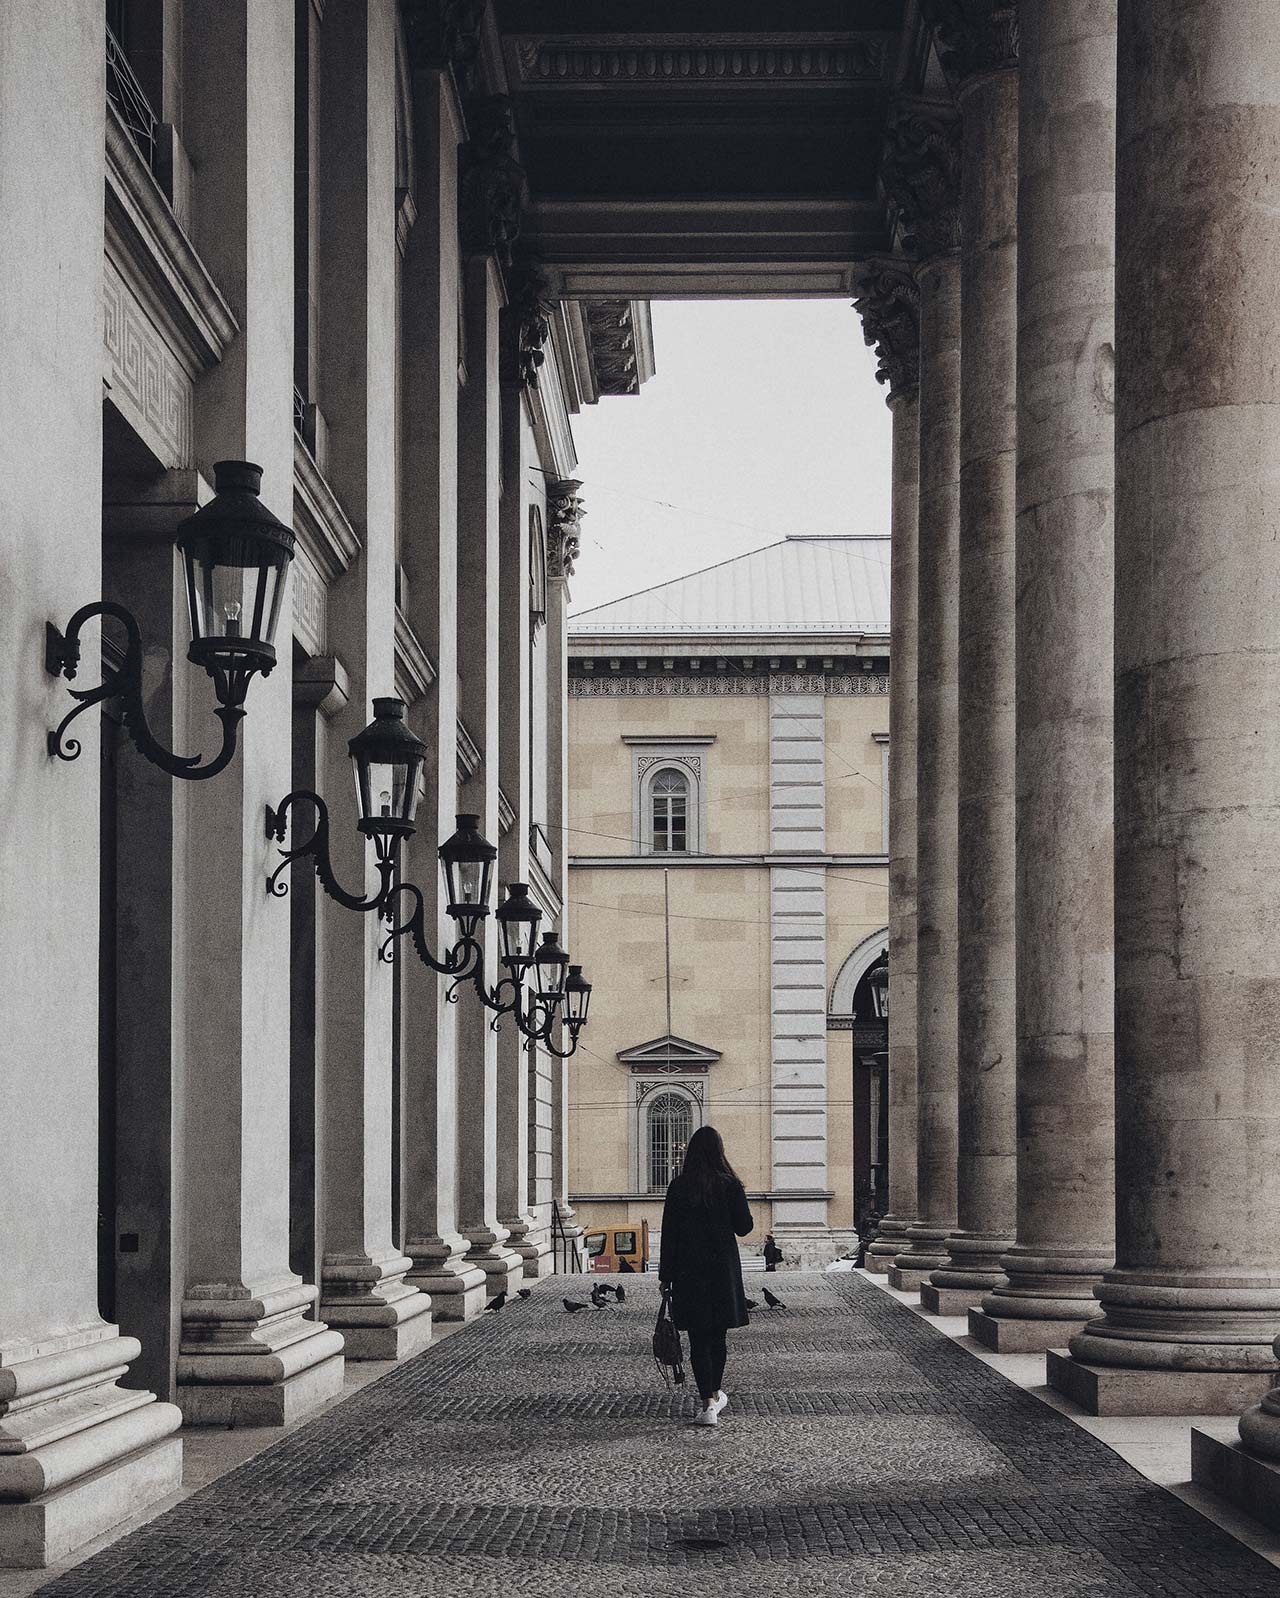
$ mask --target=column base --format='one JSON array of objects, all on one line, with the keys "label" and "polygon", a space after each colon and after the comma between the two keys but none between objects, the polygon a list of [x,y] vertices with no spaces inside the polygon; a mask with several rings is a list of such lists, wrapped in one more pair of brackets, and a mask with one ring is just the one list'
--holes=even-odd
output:
[{"label": "column base", "polygon": [[1280,1531],[1280,1462],[1260,1457],[1245,1447],[1235,1424],[1228,1420],[1191,1429],[1192,1480],[1271,1529]]},{"label": "column base", "polygon": [[405,1360],[431,1343],[431,1297],[404,1280],[414,1261],[392,1249],[380,1257],[328,1257],[324,1260],[320,1314],[327,1325],[343,1334],[345,1358],[356,1360]]},{"label": "column base", "polygon": [[167,1495],[180,1485],[182,1448],[175,1434],[183,1420],[175,1405],[157,1402],[152,1393],[117,1386],[142,1348],[135,1338],[120,1338],[115,1327],[100,1323],[80,1332],[3,1352],[0,1368],[0,1564],[39,1569],[130,1517],[136,1509]]},{"label": "column base", "polygon": [[909,1293],[918,1293],[931,1274],[930,1269],[912,1269],[904,1268],[895,1261],[890,1267],[887,1273],[889,1286],[897,1291]]},{"label": "column base", "polygon": [[[75,1481],[24,1503],[0,1503],[0,1568],[42,1569],[67,1557],[78,1548],[103,1535],[145,1509],[178,1491],[182,1482],[183,1446],[179,1436],[167,1436]],[[152,1404],[147,1409],[173,1411],[175,1406]]]},{"label": "column base", "polygon": [[1140,1368],[1090,1364],[1077,1359],[1064,1347],[1046,1352],[1046,1384],[1094,1416],[1240,1415],[1247,1407],[1259,1403],[1275,1381],[1276,1372],[1211,1371]]},{"label": "column base", "polygon": [[985,1304],[968,1310],[968,1335],[988,1349],[998,1353],[1046,1352],[1050,1349],[1064,1347],[1069,1339],[1085,1326],[1085,1320],[1022,1319],[990,1314]]},{"label": "column base", "polygon": [[509,1221],[505,1219],[500,1223],[508,1229],[507,1247],[521,1256],[524,1266],[524,1282],[535,1280],[551,1273],[552,1266],[548,1259],[551,1254],[551,1241],[549,1227],[539,1226],[530,1216],[524,1215]]},{"label": "column base", "polygon": [[318,1293],[314,1286],[295,1282],[251,1297],[228,1297],[225,1285],[193,1288],[183,1304],[183,1333],[177,1365],[178,1403],[186,1424],[228,1427],[287,1425],[342,1393],[344,1337],[321,1322],[303,1318]]},{"label": "column base", "polygon": [[513,1295],[524,1282],[524,1260],[520,1254],[503,1246],[495,1248],[469,1252],[465,1258],[467,1263],[476,1267],[483,1273],[486,1298],[492,1298],[502,1294]]},{"label": "column base", "polygon": [[881,1220],[876,1237],[868,1246],[864,1260],[864,1268],[873,1274],[887,1275],[896,1257],[906,1249],[908,1231],[913,1222],[906,1218],[896,1216],[891,1213]]},{"label": "column base", "polygon": [[1008,1283],[1001,1265],[1002,1257],[1013,1241],[1006,1234],[960,1231],[952,1234],[947,1241],[947,1260],[921,1288],[921,1303],[928,1313],[943,1315],[961,1315],[980,1303],[986,1294]]},{"label": "column base", "polygon": [[446,1237],[416,1239],[406,1243],[406,1251],[414,1261],[406,1281],[430,1296],[434,1321],[453,1323],[470,1320],[484,1310],[487,1296],[485,1273],[465,1263],[462,1257],[468,1242],[459,1233]]}]

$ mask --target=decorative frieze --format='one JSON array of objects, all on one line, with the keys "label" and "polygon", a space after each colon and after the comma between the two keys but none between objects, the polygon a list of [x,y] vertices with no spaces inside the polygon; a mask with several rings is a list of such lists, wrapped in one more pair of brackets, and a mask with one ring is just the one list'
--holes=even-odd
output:
[{"label": "decorative frieze", "polygon": [[820,693],[828,695],[859,695],[888,696],[889,676],[881,673],[836,674],[806,673],[779,673],[744,676],[664,673],[660,676],[630,676],[570,677],[568,687],[569,697],[726,696],[789,693]]},{"label": "decorative frieze", "polygon": [[900,103],[890,113],[881,170],[881,182],[898,213],[906,245],[923,258],[959,250],[960,240],[961,131],[958,115],[936,107]]},{"label": "decorative frieze", "polygon": [[607,83],[641,87],[680,83],[716,85],[790,83],[849,84],[881,81],[885,65],[885,40],[847,32],[790,34],[783,33],[697,34],[615,34],[553,38],[520,37],[513,41],[512,58],[521,81],[531,87],[596,87]]},{"label": "decorative frieze", "polygon": [[925,0],[924,7],[927,19],[933,24],[942,65],[949,78],[957,83],[980,74],[1012,69],[1018,65],[1020,17],[1017,0]]},{"label": "decorative frieze", "polygon": [[552,578],[566,579],[572,575],[580,547],[580,524],[585,512],[585,504],[578,492],[582,486],[581,481],[569,479],[549,482],[547,486],[548,532],[547,545],[548,575]]},{"label": "decorative frieze", "polygon": [[591,341],[596,376],[601,396],[637,393],[640,385],[633,303],[627,300],[589,301],[584,308]]},{"label": "decorative frieze", "polygon": [[919,386],[919,292],[912,263],[900,257],[871,260],[857,280],[854,307],[862,319],[865,342],[876,349],[878,359],[877,382],[888,384],[891,398],[906,393]]}]

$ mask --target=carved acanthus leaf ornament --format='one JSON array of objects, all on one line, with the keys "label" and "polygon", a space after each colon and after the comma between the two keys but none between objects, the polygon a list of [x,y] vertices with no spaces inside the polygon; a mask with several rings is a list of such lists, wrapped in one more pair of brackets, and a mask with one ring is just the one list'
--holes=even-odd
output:
[{"label": "carved acanthus leaf ornament", "polygon": [[508,303],[503,313],[505,328],[502,356],[504,382],[521,382],[526,387],[537,387],[539,369],[545,362],[545,346],[551,334],[552,305],[547,296],[547,278],[541,262],[523,253],[515,258],[507,275]]},{"label": "carved acanthus leaf ornament", "polygon": [[884,189],[899,211],[906,245],[922,259],[959,249],[960,241],[961,132],[958,114],[935,107],[901,105],[891,111],[881,172]]},{"label": "carved acanthus leaf ornament", "polygon": [[549,482],[547,486],[548,534],[547,542],[548,577],[565,579],[572,575],[580,547],[580,524],[585,512],[585,504],[579,493],[582,485],[581,481],[569,479]]},{"label": "carved acanthus leaf ornament", "polygon": [[1018,64],[1020,19],[1017,0],[925,0],[924,7],[927,19],[934,25],[942,66],[949,78],[958,83],[978,74],[1012,69]]},{"label": "carved acanthus leaf ornament", "polygon": [[903,258],[877,258],[869,262],[855,283],[857,296],[853,303],[862,320],[865,342],[876,349],[878,359],[877,382],[889,384],[890,397],[897,397],[917,388],[919,372],[919,292],[911,262]]},{"label": "carved acanthus leaf ornament", "polygon": [[528,184],[524,168],[518,160],[513,103],[508,96],[494,95],[472,101],[467,114],[470,137],[466,145],[463,187],[464,230],[469,247],[480,250],[492,250],[504,266],[511,263],[513,246],[520,232],[523,211],[528,199]]}]

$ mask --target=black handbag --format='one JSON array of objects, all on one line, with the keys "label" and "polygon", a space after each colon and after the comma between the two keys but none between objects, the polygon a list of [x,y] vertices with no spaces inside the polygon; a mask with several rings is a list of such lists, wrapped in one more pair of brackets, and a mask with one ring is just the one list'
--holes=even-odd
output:
[{"label": "black handbag", "polygon": [[664,1285],[652,1340],[653,1356],[665,1383],[678,1387],[684,1384],[683,1351],[681,1336],[671,1317],[670,1310],[670,1289]]}]

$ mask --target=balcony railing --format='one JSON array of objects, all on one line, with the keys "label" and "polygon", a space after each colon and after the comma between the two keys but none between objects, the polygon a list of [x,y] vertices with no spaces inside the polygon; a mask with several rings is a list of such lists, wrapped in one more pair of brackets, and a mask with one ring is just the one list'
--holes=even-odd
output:
[{"label": "balcony railing", "polygon": [[106,30],[106,96],[117,112],[148,167],[154,168],[156,155],[158,121],[140,84],[115,34],[108,26]]}]

